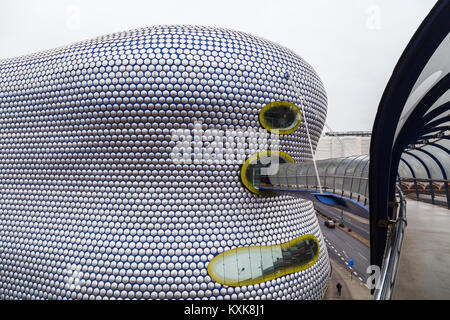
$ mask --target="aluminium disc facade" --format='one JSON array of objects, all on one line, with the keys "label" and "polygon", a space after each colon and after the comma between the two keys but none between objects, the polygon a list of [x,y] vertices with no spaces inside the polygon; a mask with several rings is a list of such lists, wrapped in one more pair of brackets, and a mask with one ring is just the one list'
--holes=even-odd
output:
[{"label": "aluminium disc facade", "polygon": [[[272,42],[239,32],[216,28],[191,26],[158,26],[114,34],[35,54],[0,61],[0,299],[189,299],[321,299],[328,283],[330,268],[325,245],[311,201],[286,196],[266,197],[251,193],[240,181],[240,167],[243,161],[207,161],[208,153],[201,161],[183,162],[173,156],[174,132],[179,132],[178,141],[189,141],[187,135],[196,131],[245,132],[262,129],[258,116],[263,106],[276,101],[287,101],[298,106],[303,98],[304,111],[302,123],[296,131],[280,136],[280,150],[287,153],[297,162],[310,159],[310,152],[305,125],[306,118],[314,148],[318,141],[326,115],[326,95],[321,81],[311,66],[291,51]],[[320,248],[317,261],[307,269],[253,284],[229,286],[214,281],[208,272],[208,263],[220,253],[244,246],[269,246],[282,244],[307,234],[316,236]],[[263,140],[256,147],[240,142],[231,145],[236,149],[250,149],[251,154],[270,148]]]}]

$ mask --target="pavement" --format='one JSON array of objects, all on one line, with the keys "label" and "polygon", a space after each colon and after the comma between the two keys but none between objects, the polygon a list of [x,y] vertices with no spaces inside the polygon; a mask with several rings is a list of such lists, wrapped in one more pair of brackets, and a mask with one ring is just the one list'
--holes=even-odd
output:
[{"label": "pavement", "polygon": [[[324,296],[324,300],[368,300],[372,299],[370,292],[366,285],[353,276],[351,276],[350,272],[343,267],[334,259],[330,259],[332,267],[332,274],[331,278],[329,282],[328,288]],[[341,291],[341,295],[339,295],[336,286],[339,282],[342,286]]]},{"label": "pavement", "polygon": [[402,247],[397,275],[393,293],[393,299],[429,299],[446,300],[450,299],[450,210],[442,207],[408,199],[406,207],[406,211],[407,225]]}]

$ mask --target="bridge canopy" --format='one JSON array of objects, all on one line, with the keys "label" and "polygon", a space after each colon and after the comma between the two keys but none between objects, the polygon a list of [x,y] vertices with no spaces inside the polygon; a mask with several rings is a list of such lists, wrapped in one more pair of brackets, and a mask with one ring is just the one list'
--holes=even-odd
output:
[{"label": "bridge canopy", "polygon": [[388,228],[385,222],[393,218],[394,209],[393,205],[396,195],[396,186],[400,176],[402,188],[408,190],[408,184],[413,183],[417,198],[419,188],[426,187],[432,203],[438,200],[448,205],[448,187],[447,178],[450,165],[448,144],[450,124],[450,58],[450,1],[438,1],[416,32],[401,56],[386,87],[379,105],[372,133],[370,153],[369,182],[370,214],[371,264],[381,266],[386,246]]}]

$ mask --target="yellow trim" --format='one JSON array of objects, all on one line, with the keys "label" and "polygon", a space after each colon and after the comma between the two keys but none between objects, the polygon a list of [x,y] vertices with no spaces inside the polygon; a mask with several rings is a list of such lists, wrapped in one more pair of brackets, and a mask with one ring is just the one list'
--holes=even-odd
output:
[{"label": "yellow trim", "polygon": [[[207,270],[212,279],[217,282],[225,285],[232,286],[240,286],[251,285],[263,282],[272,280],[279,277],[292,273],[298,272],[306,269],[314,265],[317,261],[319,257],[320,253],[320,246],[319,242],[315,236],[311,234],[307,234],[296,238],[288,242],[282,244],[269,246],[249,246],[241,247],[229,250],[222,253],[213,258],[208,265]],[[302,265],[290,267],[283,270],[280,270],[269,275],[259,277],[254,279],[238,282],[231,281],[227,281],[215,275],[212,270],[214,265],[221,262],[221,260],[228,256],[235,254],[239,251],[249,250],[247,249],[252,248],[268,248],[281,247],[281,249],[285,249],[295,245],[297,242],[308,239],[315,241],[318,249],[314,259],[307,263]]]},{"label": "yellow trim", "polygon": [[269,192],[263,192],[255,188],[251,182],[246,178],[246,172],[247,168],[251,162],[258,158],[266,156],[270,157],[273,151],[274,155],[278,155],[280,158],[284,158],[287,162],[294,163],[294,159],[288,154],[282,151],[267,150],[265,151],[259,152],[254,154],[247,159],[244,163],[241,168],[241,180],[243,183],[247,188],[249,190],[253,193],[260,195],[274,195],[273,193]]},{"label": "yellow trim", "polygon": [[[292,103],[287,101],[276,101],[271,103],[270,103],[263,107],[260,112],[259,115],[259,120],[262,126],[270,132],[278,132],[278,134],[289,134],[297,130],[301,123],[302,117],[299,107]],[[269,125],[264,118],[264,115],[266,111],[272,108],[281,105],[291,107],[297,114],[299,118],[298,119],[297,123],[293,128],[285,130],[277,128],[274,128]]]}]

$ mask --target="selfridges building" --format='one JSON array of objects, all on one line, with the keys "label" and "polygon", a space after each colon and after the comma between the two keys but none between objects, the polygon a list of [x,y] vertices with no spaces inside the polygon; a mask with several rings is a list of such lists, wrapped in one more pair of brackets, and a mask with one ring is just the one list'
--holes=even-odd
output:
[{"label": "selfridges building", "polygon": [[[312,203],[299,198],[260,192],[251,181],[257,163],[275,157],[282,162],[301,162],[310,159],[326,119],[327,101],[323,84],[311,66],[290,50],[274,43],[245,33],[217,28],[193,26],[156,26],[109,35],[38,53],[0,61],[0,299],[321,299],[327,287],[331,269],[325,244]],[[268,138],[278,131],[277,148],[272,148]]]}]

